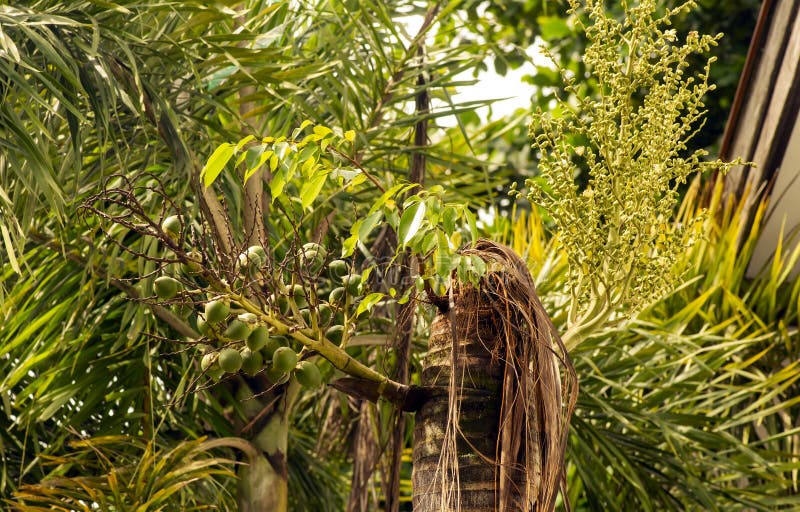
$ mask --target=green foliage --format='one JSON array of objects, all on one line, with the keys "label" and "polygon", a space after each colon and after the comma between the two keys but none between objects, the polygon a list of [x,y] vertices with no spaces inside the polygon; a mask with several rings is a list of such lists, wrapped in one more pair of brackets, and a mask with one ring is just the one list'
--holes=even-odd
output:
[{"label": "green foliage", "polygon": [[[503,173],[485,174],[484,153],[452,150],[470,146],[472,133],[434,128],[437,118],[473,108],[455,104],[419,115],[407,107],[419,89],[443,99],[461,71],[475,66],[479,45],[453,46],[449,36],[428,48],[431,56],[421,67],[412,39],[426,40],[426,33],[410,34],[394,20],[414,3],[350,2],[243,2],[236,5],[173,1],[97,3],[42,0],[0,7],[2,86],[0,178],[5,262],[2,285],[6,290],[0,339],[0,393],[4,397],[0,428],[4,463],[0,469],[0,493],[9,497],[21,485],[43,482],[53,468],[42,461],[64,455],[65,440],[75,435],[129,435],[164,446],[177,445],[177,439],[230,436],[247,415],[234,390],[241,377],[224,375],[218,385],[199,377],[202,348],[191,334],[209,297],[194,294],[205,282],[201,268],[212,265],[231,286],[262,279],[261,268],[240,276],[237,256],[253,245],[244,226],[252,205],[246,202],[241,188],[264,175],[246,173],[233,157],[225,165],[219,155],[203,175],[215,187],[203,196],[202,161],[218,147],[251,132],[260,136],[229,152],[252,159],[261,156],[247,150],[269,134],[290,134],[306,120],[312,120],[320,137],[339,137],[349,157],[371,171],[387,191],[402,180],[415,153],[430,156],[426,182],[443,184],[445,201],[456,205],[502,183]],[[342,168],[342,179],[325,174],[325,190],[317,191],[323,174],[306,174],[298,160],[297,176],[278,198],[269,197],[266,236],[272,256],[289,263],[327,222],[326,241],[348,239],[356,204],[364,214],[383,192],[369,181],[348,190],[352,167],[315,143],[320,161]],[[169,244],[135,230],[74,212],[92,193],[128,182],[152,232],[167,232]],[[337,442],[323,461],[300,451],[317,447],[308,441],[291,447],[291,461],[314,461],[319,475],[347,474],[346,442]],[[324,496],[336,496],[329,503],[343,503],[339,489],[320,492],[321,485],[342,485],[338,475],[292,487],[295,508],[314,510]],[[233,232],[231,254],[216,239],[197,237],[213,231],[198,213],[220,199],[227,211],[218,219]],[[164,274],[182,282],[182,291],[162,305],[153,304],[153,281]],[[346,265],[359,272],[379,234],[376,229],[359,241]],[[430,121],[432,143],[427,147],[411,147],[408,129],[422,118]],[[372,366],[382,345],[362,344],[353,350]],[[290,462],[291,481],[307,477],[310,464]],[[334,421],[346,435],[351,425],[346,405]],[[151,312],[183,311],[172,323],[156,320]],[[433,28],[455,7],[453,3],[431,18]],[[381,326],[367,317],[359,324],[366,334]],[[287,211],[303,220],[303,232],[287,221]],[[343,126],[356,130],[322,134],[323,126]],[[187,257],[183,262],[164,247],[183,247]],[[367,316],[349,296],[349,314]],[[230,495],[219,495],[217,505],[232,508]],[[343,325],[329,310],[325,325]],[[362,305],[384,307],[374,294]],[[328,471],[328,461],[341,461],[341,469]],[[299,310],[291,325],[305,321]],[[304,435],[317,435],[316,422]],[[208,326],[209,337],[221,326]],[[266,348],[277,349],[269,336]]]},{"label": "green foliage", "polygon": [[[236,314],[255,314],[259,338],[248,339],[268,361],[281,346],[305,357],[324,334],[351,359],[382,375],[390,374],[398,354],[385,348],[392,325],[386,321],[423,281],[383,291],[372,288],[389,274],[374,253],[387,225],[400,234],[401,247],[428,258],[423,276],[468,278],[480,272],[480,262],[460,258],[455,249],[483,234],[471,207],[490,204],[512,169],[528,169],[525,155],[507,153],[523,144],[525,115],[478,127],[472,105],[457,105],[449,98],[463,71],[478,69],[487,53],[502,46],[455,38],[459,9],[471,3],[443,2],[429,33],[409,34],[394,19],[420,7],[413,2],[254,2],[205,4],[189,1],[71,2],[41,0],[0,8],[2,85],[0,174],[5,264],[0,347],[0,390],[5,414],[0,415],[0,492],[6,498],[23,489],[32,502],[52,504],[56,491],[88,501],[118,500],[121,507],[150,495],[139,484],[170,493],[169,510],[209,505],[234,510],[229,460],[242,451],[225,446],[193,452],[201,437],[252,436],[252,408],[272,406],[274,388],[294,384],[285,374],[278,385],[265,371],[225,376],[212,356],[199,368],[205,350],[239,349],[244,343],[218,337],[220,325],[202,329],[199,312],[210,298],[228,296]],[[704,491],[724,507],[735,497],[780,493],[786,479],[752,468],[772,454],[790,472],[792,431],[781,424],[785,397],[793,393],[794,367],[772,374],[782,358],[772,350],[729,367],[719,361],[759,346],[798,296],[778,285],[786,278],[782,261],[762,287],[729,280],[729,273],[706,274],[722,284],[697,303],[707,308],[654,329],[645,315],[636,332],[609,330],[576,353],[588,390],[572,456],[584,472],[571,479],[575,502],[586,510],[595,504],[648,506],[641,484],[654,495],[651,502],[708,503]],[[353,404],[325,387],[300,392],[288,436],[289,498],[293,510],[344,510],[350,468]],[[566,323],[566,265],[555,238],[545,238],[536,216],[503,227],[537,266],[541,292],[559,325]],[[73,213],[92,193],[123,182],[142,210],[141,224],[125,226]],[[270,174],[263,240],[246,229],[252,207],[242,189]],[[766,325],[762,331],[712,329],[721,339],[681,336],[740,311],[743,303],[756,312],[744,325]],[[150,295],[154,279],[165,274],[183,283],[178,295],[160,304]],[[312,241],[330,249],[322,263],[347,255],[331,276],[303,247]],[[412,158],[426,155],[426,190],[405,183]],[[380,404],[375,431],[382,447],[395,419],[391,406]],[[740,277],[732,243],[718,261],[700,263],[698,269],[725,268]],[[556,38],[575,26],[539,10],[547,34]],[[429,145],[418,148],[409,141],[410,128],[421,120],[429,121]],[[176,470],[152,472],[117,494],[112,480],[127,481],[161,462]],[[415,112],[411,104],[422,89],[441,102],[430,112]],[[682,311],[690,297],[688,286],[653,317]],[[241,383],[264,382],[263,396],[241,399]],[[361,282],[346,294],[337,277],[361,272]],[[676,397],[671,410],[658,401],[665,395],[649,391],[661,385]],[[730,410],[690,394],[704,388]],[[456,114],[457,128],[436,127],[438,118]],[[185,312],[167,322],[152,315],[165,309]],[[614,335],[636,349],[630,356],[607,338]],[[751,476],[753,485],[738,492],[728,483]],[[656,370],[631,377],[653,354]],[[320,360],[323,380],[342,373]],[[756,447],[742,444],[751,433],[767,434]],[[131,216],[124,208],[103,204],[109,215]],[[426,41],[427,55],[421,62],[413,39]],[[229,226],[231,237],[213,237],[217,226]],[[208,213],[216,199],[225,205],[216,218]],[[623,388],[627,378],[640,389],[638,395]],[[411,363],[416,365],[423,346],[416,343]],[[183,474],[203,479],[184,487]],[[255,266],[251,247],[263,247]],[[725,281],[738,283],[742,290],[724,289]],[[698,464],[679,464],[701,452]],[[195,325],[209,345],[197,343]],[[67,445],[80,438],[80,454]],[[716,479],[708,491],[701,476]]]},{"label": "green foliage", "polygon": [[[537,87],[533,92],[532,105],[548,111],[561,91],[559,74],[546,64],[537,63],[532,56],[532,48],[543,43],[574,76],[585,76],[586,66],[581,60],[587,41],[574,16],[568,13],[569,7],[567,0],[534,0],[523,2],[512,0],[467,0],[461,4],[467,21],[462,25],[463,31],[471,35],[463,38],[485,38],[491,45],[495,71],[502,74],[529,61],[535,70],[524,79]],[[718,59],[711,71],[709,81],[716,85],[716,89],[708,93],[704,99],[709,111],[703,130],[689,143],[689,151],[704,148],[713,152],[722,135],[761,6],[760,0],[701,0],[691,12],[684,13],[672,19],[672,25],[680,37],[692,31],[711,34],[724,33],[725,37],[711,50],[710,55]],[[529,175],[535,171],[535,157],[527,152],[527,139],[518,126],[516,135],[507,137],[512,146],[505,149],[505,155],[511,157],[518,172]],[[691,56],[687,75],[692,75],[706,67],[706,58],[702,56]],[[612,16],[622,19],[624,2],[607,2],[606,6]],[[585,93],[593,90],[595,85],[590,81],[582,81],[580,87]],[[674,6],[681,1],[660,2],[660,13],[667,6]]]},{"label": "green foliage", "polygon": [[[416,184],[401,182],[387,189],[355,159],[355,132],[331,128],[305,121],[290,136],[266,137],[257,142],[251,134],[236,143],[224,143],[213,152],[204,168],[204,185],[213,185],[229,162],[235,160],[237,165],[245,163],[244,179],[260,171],[269,172],[270,200],[284,212],[284,229],[288,233],[313,227],[316,219],[308,214],[322,210],[322,205],[344,194],[355,195],[367,189],[379,189],[383,194],[362,206],[355,205],[356,215],[349,229],[350,235],[343,241],[340,252],[342,257],[352,257],[357,249],[366,250],[376,230],[387,224],[397,234],[400,252],[408,250],[422,258],[434,257],[435,262],[428,277],[436,276],[443,280],[449,279],[451,272],[456,269],[460,278],[473,279],[485,270],[479,257],[462,257],[457,251],[468,237],[473,243],[477,238],[476,217],[466,204],[446,201],[445,189],[437,184],[421,191]],[[377,301],[373,298],[363,308],[371,307]],[[349,293],[357,295],[354,287]],[[304,136],[309,127],[312,132]]]},{"label": "green foliage", "polygon": [[[800,246],[779,247],[773,260],[756,279],[746,279],[745,272],[758,237],[766,203],[758,203],[754,224],[750,224],[733,201],[723,201],[721,181],[710,191],[703,191],[696,180],[681,204],[676,220],[705,233],[692,245],[683,247],[676,256],[686,270],[674,291],[656,301],[629,324],[600,327],[571,353],[581,381],[581,391],[571,428],[572,436],[568,456],[568,492],[574,511],[677,510],[795,510],[800,504],[794,490],[793,475],[800,467],[796,459],[798,432],[794,419],[800,414],[797,398],[800,367],[788,355],[797,352],[797,336],[787,326],[797,322],[800,282],[787,279],[800,254]],[[568,320],[570,285],[566,255],[535,213],[511,219],[498,217],[487,232],[526,256],[545,305],[562,332]],[[704,209],[700,196],[711,198]]]},{"label": "green foliage", "polygon": [[[216,495],[228,493],[225,486],[215,484],[215,478],[222,477],[230,486],[235,475],[229,470],[233,461],[213,456],[208,451],[225,442],[200,440],[178,442],[174,447],[155,447],[150,444],[143,445],[137,438],[122,436],[106,436],[70,442],[72,451],[52,461],[56,466],[53,475],[39,484],[21,486],[15,497],[14,509],[22,512],[44,510],[87,510],[86,504],[93,504],[93,509],[108,512],[126,510],[155,511],[168,509],[187,510],[202,507],[210,500],[217,501]],[[223,505],[223,510],[232,510]]]},{"label": "green foliage", "polygon": [[[541,178],[528,180],[530,200],[544,207],[552,218],[568,257],[573,308],[565,341],[570,348],[617,313],[629,317],[672,288],[683,269],[675,266],[676,257],[686,244],[692,243],[693,226],[675,226],[669,221],[678,201],[678,189],[692,174],[714,169],[726,170],[733,164],[705,161],[706,151],[697,150],[685,157],[686,146],[702,121],[705,94],[715,86],[708,83],[710,58],[704,72],[696,76],[685,76],[688,56],[707,52],[720,36],[689,34],[683,44],[677,44],[676,31],[667,28],[671,18],[692,8],[688,2],[658,18],[655,0],[646,0],[634,7],[626,8],[624,21],[618,21],[606,13],[603,2],[588,1],[584,29],[588,41],[583,60],[597,85],[599,98],[582,98],[575,107],[563,101],[554,113],[537,113],[532,129],[539,154]],[[567,91],[580,97],[575,79],[564,69],[560,70]],[[574,180],[582,164],[589,168],[589,181],[584,189]]]}]

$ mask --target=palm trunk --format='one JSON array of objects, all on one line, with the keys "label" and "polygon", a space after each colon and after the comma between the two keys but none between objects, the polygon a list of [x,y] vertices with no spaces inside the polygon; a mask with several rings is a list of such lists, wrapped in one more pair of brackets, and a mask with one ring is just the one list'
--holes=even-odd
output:
[{"label": "palm trunk", "polygon": [[[238,473],[238,494],[237,499],[239,510],[243,512],[288,512],[288,486],[285,453],[273,454],[272,458],[262,455],[258,455],[246,465],[242,465]],[[274,454],[280,458],[275,459]]]},{"label": "palm trunk", "polygon": [[[503,268],[483,276],[479,287],[455,284],[448,299],[430,297],[441,308],[432,325],[428,353],[424,362],[421,383],[431,396],[416,413],[412,472],[414,512],[460,512],[521,511],[550,512],[554,509],[559,487],[565,483],[564,460],[568,422],[577,396],[577,380],[565,348],[536,295],[534,284],[522,260],[506,247],[486,241],[480,241],[473,247],[462,252],[468,256],[478,255],[493,268]],[[559,373],[559,363],[565,370],[563,376]]]},{"label": "palm trunk", "polygon": [[353,434],[353,445],[352,450],[353,466],[350,492],[347,505],[346,512],[367,512],[376,508],[374,497],[375,493],[371,492],[374,481],[373,474],[381,456],[380,447],[375,435],[374,422],[374,406],[367,401],[362,401],[359,407],[358,423]]},{"label": "palm trunk", "polygon": [[[458,503],[463,512],[496,511],[496,469],[495,458],[502,393],[503,368],[498,359],[492,357],[492,351],[498,346],[497,331],[493,324],[491,310],[478,311],[466,309],[461,296],[455,296],[455,306],[450,312],[438,314],[432,325],[428,351],[422,375],[422,386],[448,387],[455,366],[455,376],[460,383],[459,391],[458,423],[460,431],[455,442],[457,466],[451,465],[445,470],[441,465],[442,451],[447,449],[453,426],[448,430],[448,422],[452,411],[450,393],[442,393],[432,396],[416,414],[413,459],[413,504],[415,512],[455,510]],[[452,339],[458,340],[457,346],[453,346]]]},{"label": "palm trunk", "polygon": [[288,512],[288,463],[287,456],[289,427],[292,407],[298,392],[298,385],[292,381],[284,391],[277,405],[251,443],[257,448],[257,455],[249,457],[248,464],[238,467],[238,507],[241,512]]}]

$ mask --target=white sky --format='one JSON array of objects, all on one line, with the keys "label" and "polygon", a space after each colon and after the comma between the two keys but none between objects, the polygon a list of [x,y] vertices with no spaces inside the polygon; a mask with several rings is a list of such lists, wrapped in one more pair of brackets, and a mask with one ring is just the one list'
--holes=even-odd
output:
[{"label": "white sky", "polygon": [[[486,63],[489,69],[478,76],[477,82],[473,85],[460,87],[457,94],[453,95],[452,99],[455,104],[463,102],[501,98],[508,98],[494,102],[491,106],[491,118],[495,119],[511,113],[518,108],[525,108],[529,105],[530,97],[534,91],[534,87],[530,84],[522,82],[522,77],[527,74],[533,74],[534,66],[528,62],[518,69],[509,69],[504,77],[494,73],[494,65],[492,60],[488,59]],[[486,119],[489,114],[489,107],[481,107],[475,111],[481,118]],[[438,124],[448,124],[448,120],[442,117]],[[462,76],[465,80],[471,78],[471,72]]]},{"label": "white sky", "polygon": [[[508,115],[518,108],[525,108],[529,106],[531,96],[534,92],[534,86],[522,81],[522,77],[533,73],[535,69],[533,64],[529,62],[517,69],[509,69],[504,77],[495,73],[493,59],[487,57],[486,62],[488,70],[479,75],[475,84],[458,88],[456,93],[451,98],[454,104],[472,101],[506,98],[500,101],[495,101],[491,106],[491,116],[492,120]],[[416,34],[424,18],[419,15],[397,18],[398,23],[405,25],[408,34]],[[529,48],[527,52],[530,58],[538,65],[547,65],[550,61],[539,52],[538,43]],[[456,126],[456,121],[453,116],[437,118],[437,124],[441,126]],[[489,118],[490,107],[481,107],[474,111],[483,119]],[[468,81],[473,80],[471,70],[454,77],[458,81]],[[445,103],[435,100],[432,104],[433,109],[447,107]]]}]

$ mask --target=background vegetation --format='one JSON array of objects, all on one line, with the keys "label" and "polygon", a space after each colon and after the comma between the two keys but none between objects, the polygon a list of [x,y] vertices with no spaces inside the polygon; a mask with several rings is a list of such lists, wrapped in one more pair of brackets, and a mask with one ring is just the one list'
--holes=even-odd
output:
[{"label": "background vegetation", "polygon": [[[218,144],[238,140],[245,134],[289,134],[305,120],[354,131],[357,160],[387,188],[408,178],[414,154],[426,157],[425,188],[437,188],[441,202],[479,209],[507,210],[475,226],[481,236],[507,243],[527,259],[549,313],[560,328],[566,324],[569,296],[566,259],[548,219],[505,198],[509,184],[536,176],[538,155],[529,148],[528,115],[535,107],[548,111],[560,86],[556,72],[540,65],[530,80],[539,88],[515,116],[485,122],[474,115],[475,104],[454,104],[450,98],[464,78],[485,68],[488,55],[498,73],[524,63],[527,49],[540,35],[575,77],[583,77],[584,38],[559,2],[372,2],[368,1],[240,2],[60,2],[43,0],[0,6],[0,200],[4,246],[2,321],[0,328],[0,455],[0,494],[7,504],[50,507],[70,499],[96,502],[104,510],[217,508],[235,510],[234,462],[240,452],[221,440],[239,435],[242,403],[231,384],[205,385],[193,353],[168,340],[182,336],[137,300],[149,294],[155,263],[129,255],[103,235],[97,219],[76,212],[113,174],[139,180],[140,202],[155,219],[164,214],[164,202],[143,173],[157,177],[169,197],[183,210],[197,215],[203,204],[224,204],[238,237],[246,233],[242,179],[233,172],[222,173],[211,196],[200,185],[199,172]],[[702,238],[681,253],[689,269],[682,284],[624,327],[609,327],[586,339],[572,355],[582,384],[568,452],[568,494],[575,510],[792,510],[797,504],[798,435],[796,333],[800,286],[787,280],[798,250],[780,248],[772,265],[753,281],[743,275],[759,228],[755,222],[740,248],[736,236],[744,220],[733,202],[723,200],[717,184],[693,183],[674,218],[687,226],[700,218]],[[390,406],[366,406],[327,389],[300,395],[289,433],[289,493],[291,510],[340,510],[363,499],[374,509],[385,502],[388,474],[387,447],[394,417]],[[711,116],[692,150],[712,146],[721,132],[748,41],[758,4],[754,2],[706,2],[677,21],[677,31],[726,32],[710,79],[721,87],[707,101]],[[346,238],[356,215],[375,203],[381,191],[362,186],[357,193],[330,195],[331,238]],[[394,350],[383,342],[363,347],[359,359],[390,373]],[[161,250],[154,240],[120,228],[112,237],[148,256]],[[365,458],[364,445],[373,451],[365,489],[351,494],[355,460]],[[410,369],[412,381],[424,352],[426,317],[415,334]],[[412,13],[431,22],[415,34],[395,20]],[[437,101],[429,113],[413,108],[421,90]],[[414,126],[427,119],[429,136],[423,145],[413,141]],[[400,490],[406,510],[410,466],[406,456]],[[578,95],[592,96],[597,85],[579,80]],[[404,447],[410,446],[410,418],[401,425]],[[440,127],[440,118],[454,114],[459,123]],[[709,205],[699,199],[705,186],[712,192]]]}]

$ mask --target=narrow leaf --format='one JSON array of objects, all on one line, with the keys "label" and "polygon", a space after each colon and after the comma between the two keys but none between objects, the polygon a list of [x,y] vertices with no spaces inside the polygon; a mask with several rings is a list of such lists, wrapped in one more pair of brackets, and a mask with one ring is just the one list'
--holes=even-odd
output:
[{"label": "narrow leaf", "polygon": [[343,258],[351,256],[354,252],[356,246],[358,242],[358,238],[357,234],[353,234],[344,241],[342,247],[342,256]]},{"label": "narrow leaf", "polygon": [[316,199],[319,195],[326,180],[328,173],[325,169],[318,169],[316,171],[309,181],[305,181],[301,189],[300,194],[301,201],[303,208],[308,208]]},{"label": "narrow leaf", "polygon": [[313,129],[314,134],[316,134],[319,138],[323,138],[332,133],[332,130],[324,126],[319,125],[315,125]]},{"label": "narrow leaf", "polygon": [[398,232],[398,236],[403,246],[407,245],[420,229],[424,220],[426,211],[426,206],[424,202],[418,202],[406,209],[401,216],[399,228]]},{"label": "narrow leaf", "polygon": [[[274,173],[270,182],[270,190],[273,204],[277,198],[281,196],[285,186],[286,182],[286,177],[287,171],[285,167],[286,166],[278,165],[276,170]],[[274,154],[271,158],[276,158]]]},{"label": "narrow leaf", "polygon": [[236,152],[241,151],[244,146],[251,141],[255,139],[254,135],[249,135],[239,141],[236,146]]},{"label": "narrow leaf", "polygon": [[383,212],[381,211],[374,212],[364,219],[364,221],[359,225],[357,233],[359,238],[362,242],[366,240],[370,233],[375,227],[379,223],[383,216]]},{"label": "narrow leaf", "polygon": [[376,292],[377,293],[372,293],[366,296],[359,304],[356,311],[356,316],[359,316],[362,312],[366,311],[370,311],[374,306],[376,304],[383,299],[384,295],[385,294]]},{"label": "narrow leaf", "polygon": [[470,210],[466,209],[464,211],[469,225],[472,243],[476,242],[478,238],[477,226],[476,221],[476,216]]},{"label": "narrow leaf", "polygon": [[202,168],[201,174],[205,187],[210,186],[217,178],[234,153],[235,145],[228,143],[224,143],[217,148],[211,156],[203,169]]},{"label": "narrow leaf", "polygon": [[0,224],[0,229],[8,258],[11,265],[14,271],[21,274],[21,269],[19,264],[16,258],[16,252],[9,232],[5,224]]}]

